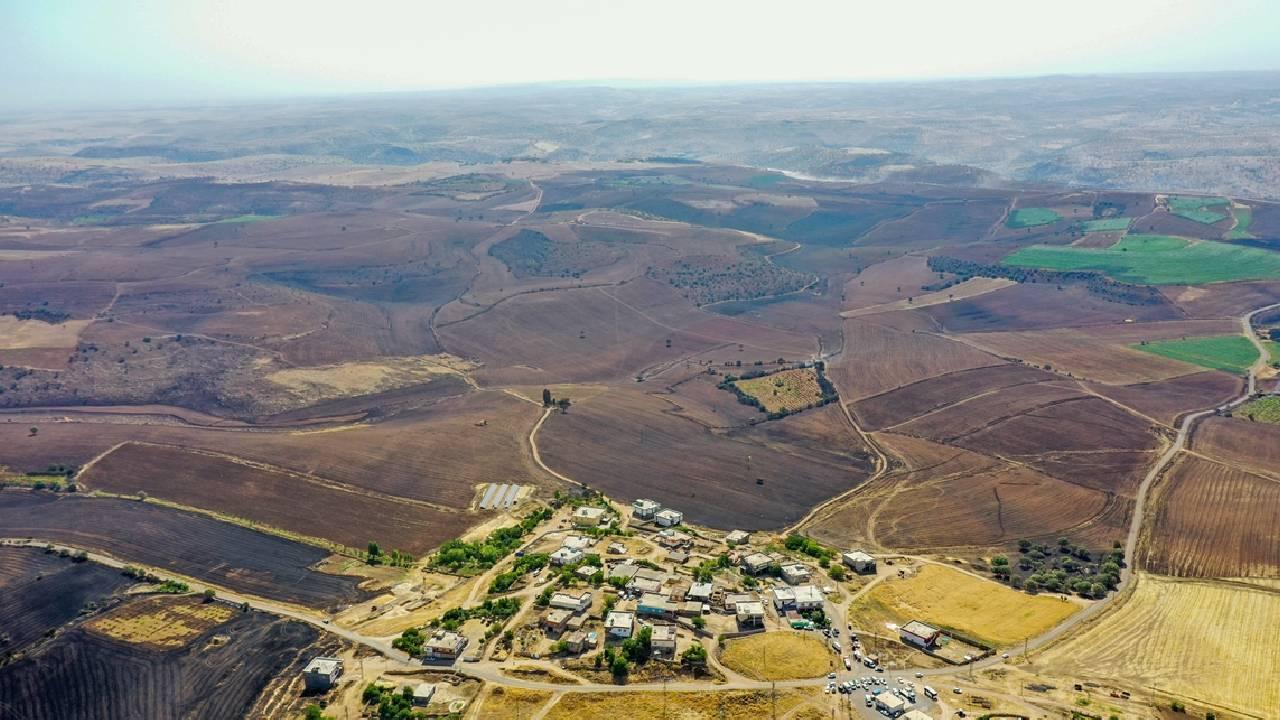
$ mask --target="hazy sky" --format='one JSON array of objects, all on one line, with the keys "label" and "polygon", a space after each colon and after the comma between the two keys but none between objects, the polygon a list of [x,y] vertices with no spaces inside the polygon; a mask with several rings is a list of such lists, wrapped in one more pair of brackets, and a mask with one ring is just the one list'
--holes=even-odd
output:
[{"label": "hazy sky", "polygon": [[1280,0],[673,0],[114,0],[0,0],[0,105],[132,103],[209,98],[408,90],[530,82],[616,79],[686,82],[902,79],[1071,73],[1280,69]]}]

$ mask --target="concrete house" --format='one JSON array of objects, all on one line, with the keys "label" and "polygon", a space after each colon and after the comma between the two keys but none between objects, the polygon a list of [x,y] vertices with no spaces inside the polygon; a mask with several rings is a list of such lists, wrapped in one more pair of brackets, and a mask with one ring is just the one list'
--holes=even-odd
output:
[{"label": "concrete house", "polygon": [[842,561],[844,565],[854,572],[860,574],[874,574],[876,571],[876,560],[870,555],[861,551],[853,551],[842,554]]},{"label": "concrete house", "polygon": [[567,610],[574,613],[582,612],[589,608],[592,600],[592,595],[588,590],[577,594],[569,592],[556,592],[552,595],[549,603],[550,607],[560,609]]},{"label": "concrete house", "polygon": [[774,607],[780,611],[794,609],[796,596],[795,590],[789,587],[776,587],[771,590]]},{"label": "concrete house", "polygon": [[711,597],[715,590],[714,582],[693,582],[686,594],[686,598],[690,600],[695,600],[702,603],[706,603],[710,602]]},{"label": "concrete house", "polygon": [[436,689],[434,685],[429,683],[420,683],[413,687],[412,691],[412,701],[415,706],[423,707],[429,705]]},{"label": "concrete house", "polygon": [[750,533],[742,530],[734,530],[727,535],[725,539],[726,544],[731,547],[744,545],[750,543]]},{"label": "concrete house", "polygon": [[304,669],[304,679],[306,690],[310,692],[321,692],[326,691],[335,685],[343,673],[343,662],[337,658],[320,656],[312,659]]},{"label": "concrete house", "polygon": [[672,527],[681,524],[683,520],[683,515],[681,512],[668,508],[656,512],[653,517],[655,523],[663,527]]},{"label": "concrete house", "polygon": [[571,564],[580,560],[586,555],[581,549],[566,547],[561,547],[550,554],[549,560],[552,565],[559,565],[561,566]]},{"label": "concrete house", "polygon": [[758,601],[751,601],[749,602],[738,602],[736,605],[736,617],[740,627],[763,627],[765,616],[765,611],[763,603]]},{"label": "concrete house", "polygon": [[433,659],[444,659],[451,660],[459,657],[467,644],[467,638],[459,633],[445,630],[437,630],[424,644],[424,656]]},{"label": "concrete house", "polygon": [[576,508],[572,516],[572,521],[574,526],[588,528],[597,527],[603,524],[607,521],[607,513],[605,509],[597,507],[587,506]]},{"label": "concrete house", "polygon": [[736,612],[736,608],[739,603],[756,601],[759,597],[754,593],[730,593],[725,595],[723,603],[725,611],[731,613]]},{"label": "concrete house", "polygon": [[674,625],[654,625],[651,630],[651,644],[653,656],[666,659],[674,658],[677,646],[677,631]]},{"label": "concrete house", "polygon": [[797,563],[782,564],[781,571],[783,580],[791,585],[798,585],[806,583],[810,580],[812,575],[811,571],[807,566]]},{"label": "concrete house", "polygon": [[564,609],[555,609],[548,612],[541,620],[541,625],[546,629],[552,632],[560,633],[565,631],[568,626],[568,622],[573,615],[572,611]]},{"label": "concrete house", "polygon": [[572,548],[585,551],[594,545],[595,540],[589,537],[576,535],[569,535],[563,541],[560,547]]},{"label": "concrete house", "polygon": [[632,592],[647,594],[658,593],[662,590],[663,584],[661,581],[637,575],[628,582],[625,587]]},{"label": "concrete house", "polygon": [[823,608],[825,604],[825,598],[820,589],[813,585],[801,585],[793,588],[794,594],[794,609],[802,612],[816,609]]},{"label": "concrete house", "polygon": [[903,642],[913,645],[922,649],[930,649],[935,645],[940,635],[940,630],[919,621],[912,620],[899,629],[900,637]]},{"label": "concrete house", "polygon": [[634,519],[650,521],[654,519],[656,513],[662,509],[661,504],[656,501],[648,499],[636,499],[632,505],[632,511]]},{"label": "concrete house", "polygon": [[636,612],[641,615],[660,617],[672,617],[677,609],[667,595],[659,593],[644,593],[637,603]]},{"label": "concrete house", "polygon": [[773,558],[763,553],[751,553],[742,558],[740,562],[741,566],[748,574],[755,575],[767,569],[773,562]]},{"label": "concrete house", "polygon": [[611,637],[617,639],[625,639],[631,637],[634,629],[634,614],[630,612],[614,611],[610,611],[606,617],[605,626],[607,634]]}]

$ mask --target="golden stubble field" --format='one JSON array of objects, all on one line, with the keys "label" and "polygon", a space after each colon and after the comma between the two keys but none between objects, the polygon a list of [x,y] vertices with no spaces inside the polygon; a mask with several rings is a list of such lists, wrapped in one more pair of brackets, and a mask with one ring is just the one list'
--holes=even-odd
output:
[{"label": "golden stubble field", "polygon": [[820,677],[831,670],[835,660],[822,641],[814,635],[788,631],[762,633],[727,641],[720,655],[720,660],[726,667],[750,678],[764,681]]},{"label": "golden stubble field", "polygon": [[1122,605],[1064,643],[1051,648],[1034,661],[1051,674],[1145,687],[1191,703],[1205,704],[1250,717],[1275,718],[1280,708],[1280,591],[1211,580],[1184,580],[1140,573],[1133,593]]},{"label": "golden stubble field", "polygon": [[1052,595],[1030,595],[961,571],[938,565],[926,564],[907,579],[890,578],[850,604],[849,619],[857,627],[880,633],[889,623],[900,626],[911,620],[919,620],[933,625],[952,629],[999,646],[1008,646],[1043,633],[1069,617],[1082,608],[1081,604]]}]

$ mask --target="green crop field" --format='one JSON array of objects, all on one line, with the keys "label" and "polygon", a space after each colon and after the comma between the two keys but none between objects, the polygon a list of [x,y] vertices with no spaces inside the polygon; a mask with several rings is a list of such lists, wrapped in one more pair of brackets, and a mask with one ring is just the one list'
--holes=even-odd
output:
[{"label": "green crop field", "polygon": [[1059,271],[1097,271],[1120,281],[1143,285],[1195,284],[1280,277],[1280,254],[1265,250],[1210,241],[1191,241],[1181,238],[1153,235],[1129,235],[1108,248],[1092,248],[1049,246],[1031,246],[1012,253],[1003,260],[1004,265],[1041,268]]},{"label": "green crop field", "polygon": [[1212,369],[1241,374],[1247,371],[1258,358],[1258,351],[1246,337],[1235,335],[1229,335],[1154,342],[1129,346],[1138,350]]},{"label": "green crop field", "polygon": [[1105,232],[1115,232],[1124,231],[1128,229],[1131,219],[1129,218],[1116,217],[1091,220],[1081,223],[1080,227],[1084,233]]},{"label": "green crop field", "polygon": [[1227,235],[1228,239],[1251,239],[1254,237],[1249,231],[1252,219],[1252,213],[1251,208],[1245,207],[1233,208],[1233,214],[1236,220],[1236,225]]},{"label": "green crop field", "polygon": [[1062,219],[1058,213],[1048,208],[1020,208],[1011,212],[1006,223],[1009,228],[1019,229],[1032,227],[1054,223]]},{"label": "green crop field", "polygon": [[1280,424],[1280,397],[1271,396],[1252,401],[1240,407],[1234,414],[1239,417],[1247,417],[1254,421]]},{"label": "green crop field", "polygon": [[1169,208],[1172,213],[1181,217],[1205,224],[1212,224],[1227,219],[1227,206],[1230,202],[1227,198],[1215,197],[1197,197],[1172,195],[1168,197],[1167,202]]}]

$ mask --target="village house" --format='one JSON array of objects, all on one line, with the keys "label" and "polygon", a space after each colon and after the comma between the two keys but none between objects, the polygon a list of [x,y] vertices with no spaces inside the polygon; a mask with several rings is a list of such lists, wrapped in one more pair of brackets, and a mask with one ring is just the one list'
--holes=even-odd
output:
[{"label": "village house", "polygon": [[766,570],[774,561],[772,557],[763,553],[751,553],[742,558],[740,562],[742,568],[749,574],[756,575]]},{"label": "village house", "polygon": [[778,611],[793,609],[795,604],[795,591],[790,587],[780,586],[774,588],[770,591],[773,598],[773,604]]},{"label": "village house", "polygon": [[672,527],[681,524],[683,520],[683,515],[681,512],[668,508],[656,512],[653,517],[655,523],[662,527]]},{"label": "village house", "polygon": [[729,593],[725,595],[723,604],[726,612],[730,613],[734,613],[738,604],[744,602],[750,602],[758,600],[758,596],[754,593],[745,592],[747,593]]},{"label": "village house", "polygon": [[609,579],[617,578],[626,583],[636,577],[640,569],[640,566],[627,562],[614,565],[607,573]]},{"label": "village house", "polygon": [[304,669],[304,678],[305,686],[308,692],[321,692],[326,691],[335,685],[343,673],[343,663],[339,658],[320,656],[312,659]]},{"label": "village house", "polygon": [[598,635],[593,631],[589,632],[578,630],[567,635],[563,638],[566,643],[568,650],[573,653],[580,653],[595,649],[598,643]]},{"label": "village house", "polygon": [[591,506],[584,506],[576,509],[572,516],[572,521],[575,527],[589,528],[596,527],[606,523],[607,519],[607,513],[605,509]]},{"label": "village house", "polygon": [[412,702],[414,706],[424,707],[430,704],[431,700],[435,693],[436,687],[432,684],[423,682],[416,685],[411,689],[412,697]]},{"label": "village house", "polygon": [[647,499],[636,499],[632,505],[632,511],[634,519],[650,521],[653,520],[657,512],[662,509],[661,504],[653,500]]},{"label": "village house", "polygon": [[659,532],[656,541],[662,548],[670,550],[682,550],[691,548],[693,544],[693,537],[683,532],[676,530],[667,529]]},{"label": "village house", "polygon": [[580,560],[584,557],[584,553],[581,549],[566,547],[562,547],[550,554],[549,560],[552,565],[557,565],[561,566],[571,564]]},{"label": "village house", "polygon": [[625,586],[630,592],[648,594],[657,593],[662,590],[663,584],[661,581],[637,575],[628,582]]},{"label": "village house", "polygon": [[797,563],[791,563],[782,565],[781,570],[782,577],[784,581],[791,585],[798,585],[806,583],[811,579],[811,571],[807,566]]},{"label": "village house", "polygon": [[549,603],[550,607],[568,610],[575,613],[585,611],[591,604],[592,596],[589,591],[584,591],[578,594],[567,592],[555,592],[552,596]]},{"label": "village house", "polygon": [[695,600],[702,603],[709,603],[715,590],[715,585],[711,582],[693,582],[686,594],[686,598],[690,600]]},{"label": "village house", "polygon": [[639,615],[658,617],[670,617],[675,614],[676,606],[672,604],[668,596],[660,593],[644,593],[637,602],[636,611]]},{"label": "village house", "polygon": [[765,616],[765,611],[763,603],[758,601],[737,602],[735,614],[740,627],[763,627]]},{"label": "village house", "polygon": [[564,609],[553,609],[546,613],[541,620],[541,624],[544,629],[554,633],[561,633],[565,631],[569,621],[573,614],[570,610]]},{"label": "village house", "polygon": [[748,544],[750,541],[750,535],[747,531],[739,530],[734,530],[727,535],[725,539],[726,544],[731,547],[734,547]]},{"label": "village house", "polygon": [[437,630],[424,644],[424,657],[432,659],[443,659],[452,660],[460,656],[468,641],[465,636],[453,631]]},{"label": "village house", "polygon": [[904,642],[926,650],[932,648],[936,643],[940,635],[940,630],[919,621],[912,620],[899,629],[900,638]]},{"label": "village house", "polygon": [[870,555],[861,551],[853,551],[842,554],[842,563],[857,574],[874,574],[876,571],[876,560]]},{"label": "village house", "polygon": [[619,542],[611,542],[607,548],[607,553],[613,555],[625,555],[627,552],[626,546]]},{"label": "village house", "polygon": [[601,568],[591,565],[582,565],[575,571],[575,575],[581,579],[586,580],[590,580],[596,573],[601,571]]},{"label": "village house", "polygon": [[589,537],[576,535],[570,535],[563,539],[561,547],[573,548],[579,550],[586,551],[594,545],[595,540]]},{"label": "village house", "polygon": [[795,598],[793,608],[800,612],[823,608],[825,604],[825,598],[821,590],[813,585],[801,585],[793,588]]},{"label": "village house", "polygon": [[608,635],[616,639],[623,639],[630,638],[633,632],[634,626],[634,614],[630,612],[616,611],[610,611],[606,617],[605,626]]},{"label": "village house", "polygon": [[654,625],[651,631],[651,640],[652,656],[667,659],[673,659],[675,655],[677,646],[677,628],[673,625]]}]

